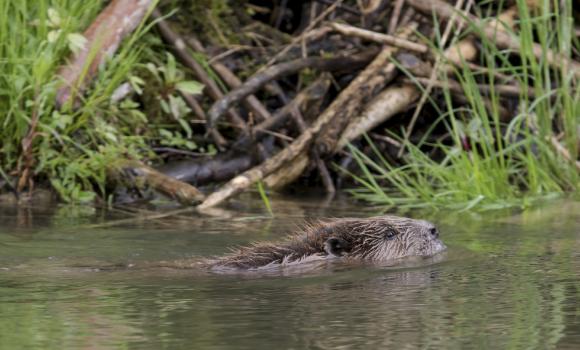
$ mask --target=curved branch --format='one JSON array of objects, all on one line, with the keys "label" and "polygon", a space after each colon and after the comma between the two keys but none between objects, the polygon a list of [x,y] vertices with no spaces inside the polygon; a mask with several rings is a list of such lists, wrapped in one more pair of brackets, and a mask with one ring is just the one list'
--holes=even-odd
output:
[{"label": "curved branch", "polygon": [[254,93],[269,82],[278,78],[295,73],[306,68],[310,68],[325,71],[341,70],[346,68],[353,69],[366,65],[376,54],[377,50],[370,50],[357,55],[328,58],[314,57],[302,58],[279,64],[271,67],[260,73],[256,74],[250,78],[239,87],[233,90],[221,99],[215,102],[209,111],[209,119],[208,121],[210,129],[214,126],[229,108],[233,107],[246,97]]}]

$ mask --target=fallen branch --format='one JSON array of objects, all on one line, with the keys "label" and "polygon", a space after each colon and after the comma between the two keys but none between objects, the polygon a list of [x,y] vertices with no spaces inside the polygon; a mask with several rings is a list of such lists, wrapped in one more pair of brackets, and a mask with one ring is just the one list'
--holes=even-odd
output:
[{"label": "fallen branch", "polygon": [[138,161],[127,160],[111,167],[109,172],[110,176],[113,180],[129,187],[134,187],[139,189],[143,189],[149,187],[185,205],[191,205],[203,201],[205,197],[200,191],[191,185],[164,174]]},{"label": "fallen branch", "polygon": [[389,26],[387,32],[388,34],[392,34],[395,33],[399,19],[401,15],[401,11],[405,0],[396,0],[395,4],[394,4],[389,23]]},{"label": "fallen branch", "polygon": [[357,55],[336,57],[331,58],[313,57],[298,59],[273,66],[260,73],[256,74],[243,83],[243,85],[235,89],[230,92],[220,100],[214,103],[208,113],[209,117],[209,127],[214,127],[224,113],[249,95],[254,93],[266,84],[271,81],[287,75],[293,74],[303,69],[308,68],[324,71],[331,70],[356,69],[364,65],[371,60],[375,52],[374,49]]},{"label": "fallen branch", "polygon": [[[441,19],[446,20],[457,14],[462,18],[458,20],[464,23],[469,22],[472,26],[481,30],[475,30],[474,33],[486,38],[495,43],[498,48],[505,49],[509,49],[516,53],[520,53],[523,51],[520,41],[516,38],[505,32],[497,29],[495,23],[488,25],[482,20],[463,11],[457,11],[450,5],[440,0],[407,0],[408,3],[420,11],[429,15],[435,14]],[[563,55],[543,47],[537,43],[533,43],[532,48],[534,56],[540,61],[546,61],[556,69],[561,69],[564,65],[575,77],[580,78],[580,63],[571,60]]]},{"label": "fallen branch", "polygon": [[[370,100],[378,93],[393,79],[397,72],[396,65],[390,62],[392,57],[398,50],[398,48],[392,47],[385,47],[375,58],[340,94],[324,112],[323,116],[329,115],[333,122],[324,131],[317,141],[317,147],[323,155],[333,154],[336,150],[336,145],[341,134],[350,120],[360,114],[364,108],[366,103]],[[406,39],[413,32],[416,27],[417,23],[413,23],[401,30],[399,36]]]},{"label": "fallen branch", "polygon": [[429,51],[428,45],[419,44],[393,35],[384,34],[368,30],[355,27],[350,25],[338,23],[332,23],[331,27],[340,33],[347,36],[355,36],[367,40],[396,47],[420,53],[425,53]]},{"label": "fallen branch", "polygon": [[373,129],[393,116],[406,110],[417,100],[420,94],[417,88],[409,84],[401,86],[389,87],[374,98],[367,106],[361,115],[351,121],[342,134],[336,148],[337,150],[341,149],[348,143]]},{"label": "fallen branch", "polygon": [[99,69],[117,50],[122,40],[129,34],[134,31],[141,22],[153,3],[153,0],[113,0],[96,18],[83,35],[87,41],[86,45],[75,54],[69,63],[59,70],[58,75],[63,82],[56,95],[56,102],[59,107],[63,107],[69,101],[75,102],[77,94],[82,93],[93,79]]},{"label": "fallen branch", "polygon": [[[223,99],[224,95],[217,85],[214,80],[210,78],[205,70],[191,55],[188,51],[184,40],[176,33],[172,30],[170,26],[163,18],[158,9],[154,10],[152,15],[157,21],[157,26],[162,36],[171,46],[173,50],[179,58],[186,66],[192,70],[198,80],[199,79],[205,86],[205,90],[213,100],[218,100]],[[246,129],[247,125],[241,116],[236,111],[228,111],[229,121],[236,127],[242,130]]]},{"label": "fallen branch", "polygon": [[250,186],[278,169],[283,165],[303,153],[312,142],[314,137],[318,135],[323,127],[332,121],[332,116],[328,115],[324,118],[322,116],[309,128],[289,146],[261,164],[237,176],[224,185],[217,191],[208,196],[202,204],[198,205],[198,209],[203,210],[218,205],[232,196],[241,192]]},{"label": "fallen branch", "polygon": [[237,141],[233,144],[232,149],[245,149],[253,142],[259,141],[266,135],[268,131],[276,130],[286,122],[293,111],[297,109],[299,110],[310,101],[322,99],[328,90],[330,83],[330,75],[324,74],[310,85],[301,91],[290,101],[283,107],[275,113],[273,117],[262,122],[251,129],[249,133],[244,135]]},{"label": "fallen branch", "polygon": [[[292,182],[301,175],[308,164],[311,157],[312,157],[318,170],[327,193],[335,193],[336,190],[329,172],[324,161],[321,158],[317,149],[313,148],[311,152],[311,156],[304,154],[303,156],[295,158],[294,161],[284,166],[285,167],[276,173],[283,174],[275,179],[272,173],[266,180],[267,185],[272,188],[281,188]],[[307,129],[307,125],[299,108],[293,108],[290,113],[301,134]],[[324,82],[323,77],[322,80]]]},{"label": "fallen branch", "polygon": [[[231,89],[236,88],[242,85],[242,81],[226,66],[218,61],[215,61],[210,64],[213,69]],[[271,115],[265,106],[253,95],[249,95],[243,102],[247,109],[261,120],[271,119]],[[200,53],[206,54],[206,51],[202,44],[198,40],[193,37],[189,37],[187,40],[188,45],[194,50]]]},{"label": "fallen branch", "polygon": [[226,181],[238,174],[248,169],[257,162],[257,157],[247,154],[220,154],[210,159],[205,158],[190,160],[183,160],[169,163],[157,168],[158,171],[172,178],[198,186],[214,182]]},{"label": "fallen branch", "polygon": [[[495,85],[483,84],[477,84],[478,90],[484,95],[488,95],[493,92],[505,97],[520,98],[524,92],[524,91],[520,86],[493,84]],[[439,80],[431,81],[430,79],[419,77],[413,79],[425,86],[429,84],[433,87],[444,89],[448,89],[452,92],[455,92],[465,94],[464,91],[463,86],[457,81],[449,79],[446,81],[437,81]],[[527,96],[531,99],[535,98],[535,91],[531,88],[527,88]],[[404,79],[404,81],[409,83],[413,81],[409,79]]]}]

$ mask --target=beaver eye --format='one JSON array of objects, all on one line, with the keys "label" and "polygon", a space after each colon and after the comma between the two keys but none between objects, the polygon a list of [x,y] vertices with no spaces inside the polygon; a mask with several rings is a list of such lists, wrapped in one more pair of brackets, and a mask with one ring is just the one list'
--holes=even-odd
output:
[{"label": "beaver eye", "polygon": [[438,238],[439,236],[439,232],[437,228],[435,227],[431,227],[429,231],[431,236],[435,237],[433,238]]},{"label": "beaver eye", "polygon": [[396,236],[397,232],[393,230],[389,230],[385,232],[385,237],[387,240],[391,240],[392,239]]}]

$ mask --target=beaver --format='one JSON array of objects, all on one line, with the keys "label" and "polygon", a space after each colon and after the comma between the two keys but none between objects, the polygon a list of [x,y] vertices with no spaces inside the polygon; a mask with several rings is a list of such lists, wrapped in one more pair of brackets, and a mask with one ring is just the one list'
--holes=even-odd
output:
[{"label": "beaver", "polygon": [[280,266],[290,266],[308,262],[330,259],[341,259],[345,261],[383,263],[411,256],[430,257],[446,249],[445,245],[439,238],[439,232],[435,225],[427,221],[387,215],[367,218],[345,218],[319,222],[307,225],[300,231],[290,235],[285,239],[279,242],[267,243],[255,243],[248,246],[235,249],[230,253],[220,257],[209,258],[202,265],[213,270],[254,270]]}]

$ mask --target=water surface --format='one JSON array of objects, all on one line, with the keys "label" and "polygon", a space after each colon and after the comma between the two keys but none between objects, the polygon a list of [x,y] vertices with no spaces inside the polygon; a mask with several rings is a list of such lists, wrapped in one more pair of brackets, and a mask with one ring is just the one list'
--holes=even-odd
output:
[{"label": "water surface", "polygon": [[258,198],[244,197],[218,216],[183,214],[179,218],[151,221],[131,220],[119,226],[93,228],[88,225],[131,217],[121,212],[105,213],[86,208],[26,208],[0,207],[0,349],[38,348],[43,349],[83,348],[100,349],[134,348],[139,349],[343,349],[490,348],[513,349],[580,349],[580,205],[564,201],[518,214],[406,213],[410,217],[429,219],[437,223],[449,249],[441,261],[429,261],[410,267],[373,268],[369,266],[331,269],[303,274],[264,276],[202,274],[188,271],[94,271],[90,269],[68,267],[188,258],[223,253],[228,247],[259,240],[274,240],[295,229],[306,218],[375,215],[379,210],[345,200],[326,201],[320,198],[287,199],[282,197],[273,199],[274,218],[268,218]]}]

